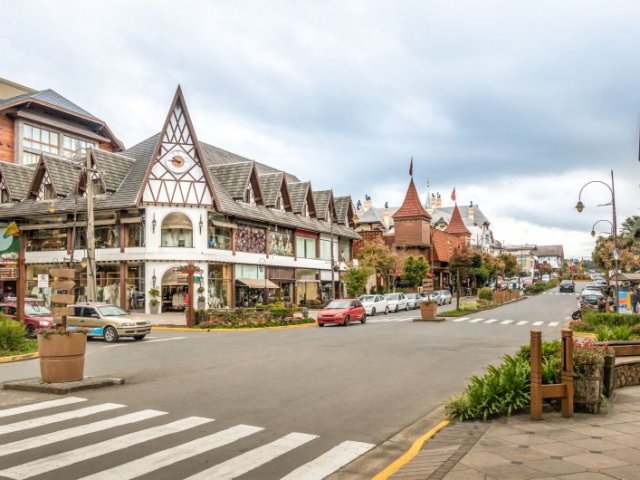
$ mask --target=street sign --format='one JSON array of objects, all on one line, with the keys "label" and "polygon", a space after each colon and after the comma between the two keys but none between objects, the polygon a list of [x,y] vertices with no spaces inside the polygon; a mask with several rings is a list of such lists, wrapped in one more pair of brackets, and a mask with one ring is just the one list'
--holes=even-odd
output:
[{"label": "street sign", "polygon": [[618,249],[614,249],[613,252],[613,257],[615,260],[619,260],[619,253]]},{"label": "street sign", "polygon": [[47,274],[38,274],[37,277],[37,287],[40,288],[49,288],[49,275]]}]

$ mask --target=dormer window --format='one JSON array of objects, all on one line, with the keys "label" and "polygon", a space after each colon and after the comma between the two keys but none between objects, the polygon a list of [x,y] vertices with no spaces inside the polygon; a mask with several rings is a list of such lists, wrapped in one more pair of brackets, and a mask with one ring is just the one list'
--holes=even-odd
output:
[{"label": "dormer window", "polygon": [[247,203],[251,205],[255,205],[255,198],[252,186],[249,184],[245,191],[244,199],[245,203]]},{"label": "dormer window", "polygon": [[307,201],[305,200],[302,206],[302,211],[301,209],[302,216],[307,217],[309,217],[309,210]]},{"label": "dormer window", "polygon": [[7,190],[3,188],[4,189],[0,190],[0,203],[9,203],[10,201],[9,194]]},{"label": "dormer window", "polygon": [[283,201],[281,192],[278,192],[275,202],[275,204],[274,206],[275,210],[284,211],[284,203]]}]

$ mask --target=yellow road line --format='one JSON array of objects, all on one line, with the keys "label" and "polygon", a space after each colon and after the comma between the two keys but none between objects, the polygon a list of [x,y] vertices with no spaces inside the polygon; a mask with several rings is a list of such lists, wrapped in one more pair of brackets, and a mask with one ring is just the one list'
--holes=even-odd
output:
[{"label": "yellow road line", "polygon": [[375,476],[372,480],[385,480],[394,474],[399,470],[418,454],[426,441],[432,437],[444,427],[449,424],[449,420],[443,420],[438,424],[414,442],[407,452],[390,464],[382,471]]}]

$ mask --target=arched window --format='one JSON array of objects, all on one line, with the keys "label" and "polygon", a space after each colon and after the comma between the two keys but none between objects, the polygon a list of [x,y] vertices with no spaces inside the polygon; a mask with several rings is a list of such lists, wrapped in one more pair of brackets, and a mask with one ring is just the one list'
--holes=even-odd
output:
[{"label": "arched window", "polygon": [[255,198],[252,186],[249,184],[245,191],[244,201],[247,203],[251,205],[255,205]]},{"label": "arched window", "polygon": [[284,211],[284,205],[281,192],[278,192],[276,199],[274,208],[277,210],[282,211]]},{"label": "arched window", "polygon": [[192,223],[188,216],[182,213],[173,212],[169,214],[163,219],[161,229],[161,246],[166,247],[193,247],[193,228]]}]

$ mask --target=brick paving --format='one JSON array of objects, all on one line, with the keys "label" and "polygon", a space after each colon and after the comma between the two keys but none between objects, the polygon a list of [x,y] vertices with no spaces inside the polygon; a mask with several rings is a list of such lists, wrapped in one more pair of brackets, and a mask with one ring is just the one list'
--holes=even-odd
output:
[{"label": "brick paving", "polygon": [[571,419],[563,419],[558,412],[545,413],[542,421],[536,422],[529,420],[528,414],[493,420],[488,422],[453,422],[424,444],[422,451],[390,478],[397,480],[517,480],[525,479],[555,480],[601,480],[606,479],[629,480],[640,480],[640,386],[616,390],[614,397],[598,415],[578,413]]}]

